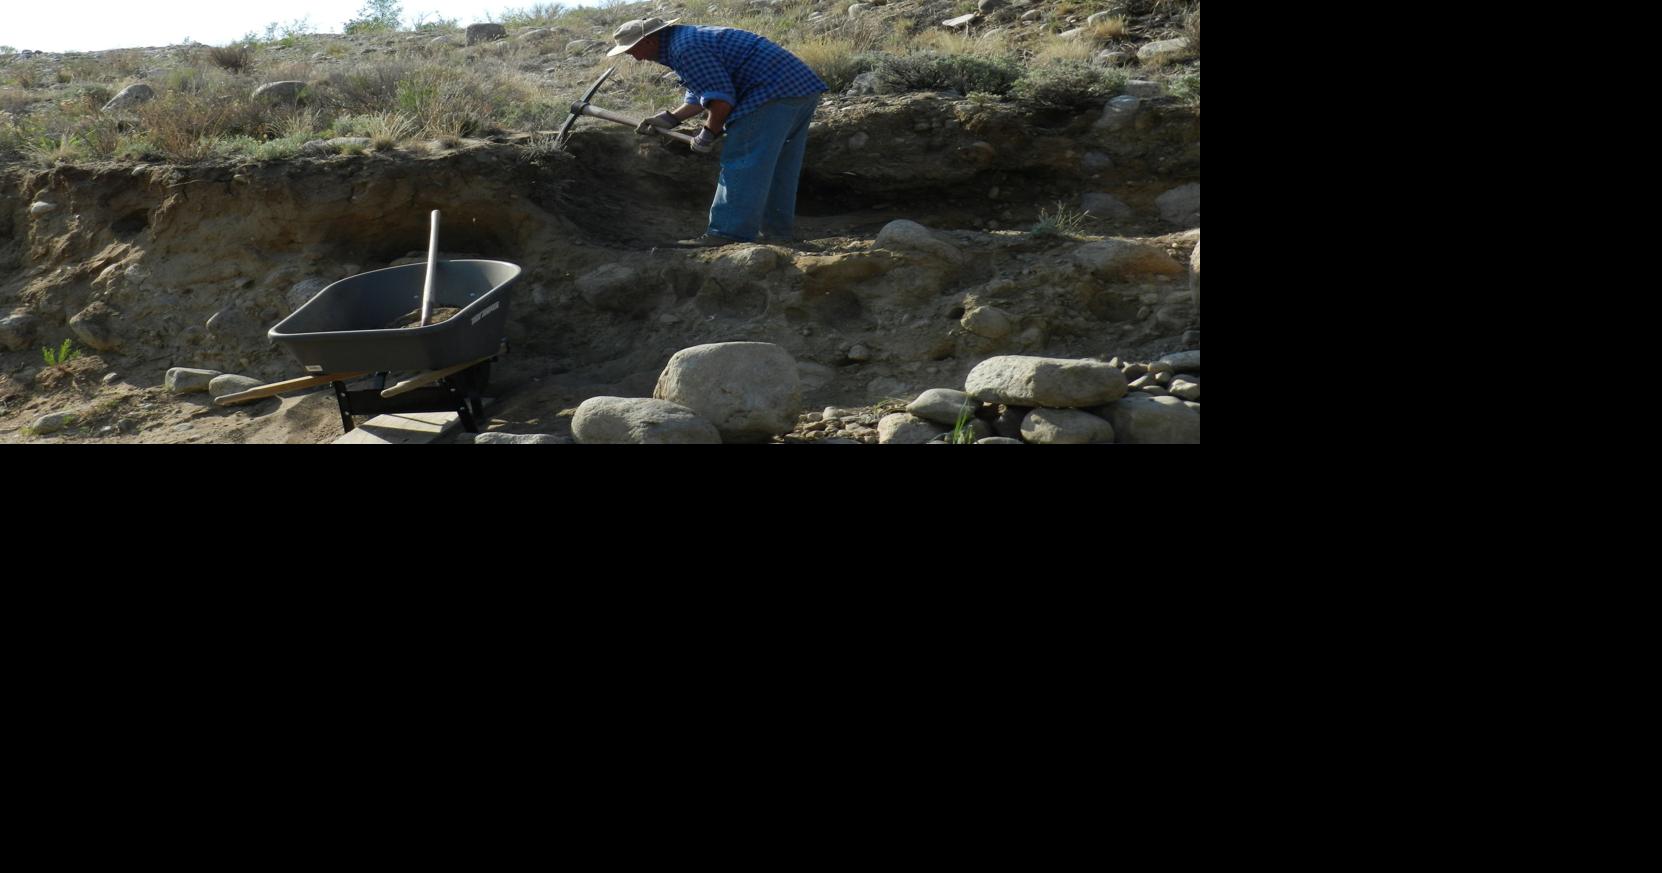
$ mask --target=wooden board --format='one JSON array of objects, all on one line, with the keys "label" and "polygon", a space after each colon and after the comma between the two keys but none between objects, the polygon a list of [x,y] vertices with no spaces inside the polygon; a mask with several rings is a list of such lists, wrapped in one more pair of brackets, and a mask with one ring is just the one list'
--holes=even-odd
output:
[{"label": "wooden board", "polygon": [[[461,427],[460,415],[453,412],[383,414],[370,419],[353,430],[335,439],[332,444],[367,445],[409,445],[430,444],[454,432]],[[483,402],[488,408],[493,398],[486,398]],[[489,423],[488,418],[477,423],[482,427]]]}]

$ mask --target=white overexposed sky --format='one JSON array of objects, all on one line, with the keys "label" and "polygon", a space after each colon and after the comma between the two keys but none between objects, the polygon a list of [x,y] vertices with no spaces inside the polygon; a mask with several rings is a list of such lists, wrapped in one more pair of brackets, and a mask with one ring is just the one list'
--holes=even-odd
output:
[{"label": "white overexposed sky", "polygon": [[[243,3],[236,0],[176,0],[172,2],[143,3],[136,0],[65,0],[57,3],[25,0],[0,7],[0,45],[26,50],[54,52],[86,51],[178,45],[188,38],[201,44],[224,45],[253,32],[262,35],[270,23],[285,25],[301,19],[310,19],[310,33],[338,33],[365,5],[364,0],[294,0],[284,3]],[[499,19],[502,10],[532,7],[536,0],[402,0],[404,25],[419,13],[428,13],[428,18],[455,18],[461,26]],[[593,6],[599,0],[562,0],[566,6]]]}]

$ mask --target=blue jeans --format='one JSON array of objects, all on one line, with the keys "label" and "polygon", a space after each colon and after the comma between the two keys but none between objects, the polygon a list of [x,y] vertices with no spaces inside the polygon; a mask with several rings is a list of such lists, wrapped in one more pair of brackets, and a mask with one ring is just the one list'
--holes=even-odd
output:
[{"label": "blue jeans", "polygon": [[710,211],[708,233],[737,240],[754,241],[760,232],[773,239],[790,240],[794,231],[796,195],[808,137],[808,128],[820,98],[815,96],[777,99],[766,103],[727,129],[721,155],[722,172]]}]

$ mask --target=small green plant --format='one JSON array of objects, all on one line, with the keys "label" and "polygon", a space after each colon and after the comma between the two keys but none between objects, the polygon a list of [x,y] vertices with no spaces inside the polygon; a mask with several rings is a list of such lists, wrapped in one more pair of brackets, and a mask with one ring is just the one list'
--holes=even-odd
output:
[{"label": "small green plant", "polygon": [[1168,91],[1171,95],[1199,109],[1201,102],[1201,73],[1198,62],[1192,70],[1180,74],[1171,80]]},{"label": "small green plant", "polygon": [[80,350],[72,348],[72,339],[65,339],[56,353],[50,348],[43,348],[43,357],[47,367],[56,367],[64,364],[80,356]]},{"label": "small green plant", "polygon": [[1059,238],[1071,238],[1082,231],[1089,217],[1085,212],[1071,209],[1062,201],[1057,201],[1055,213],[1041,210],[1039,222],[1031,229],[1030,234],[1034,239]]},{"label": "small green plant", "polygon": [[974,428],[973,401],[967,398],[961,409],[956,423],[948,438],[948,444],[957,445],[972,445],[975,441]]}]

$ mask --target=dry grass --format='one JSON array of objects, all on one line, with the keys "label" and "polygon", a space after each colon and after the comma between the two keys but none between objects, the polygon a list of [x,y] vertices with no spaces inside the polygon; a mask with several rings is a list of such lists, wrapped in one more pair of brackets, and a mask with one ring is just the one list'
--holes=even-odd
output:
[{"label": "dry grass", "polygon": [[1113,17],[1093,25],[1088,25],[1084,37],[1098,44],[1104,44],[1112,41],[1126,38],[1129,34],[1129,30],[1126,20],[1122,17]]},{"label": "dry grass", "polygon": [[31,95],[25,90],[14,88],[0,88],[0,112],[6,112],[19,116],[39,98],[35,95]]},{"label": "dry grass", "polygon": [[227,46],[209,48],[206,53],[208,60],[221,69],[235,74],[239,74],[251,70],[253,65],[253,49],[248,43],[237,43]]},{"label": "dry grass", "polygon": [[74,99],[67,108],[72,107],[77,108],[83,113],[95,115],[101,113],[103,106],[107,105],[114,95],[111,89],[98,85],[86,85],[76,90]]},{"label": "dry grass", "polygon": [[421,127],[414,118],[403,114],[388,112],[374,116],[368,127],[368,134],[372,141],[372,146],[379,151],[391,150],[395,149],[421,132]]},{"label": "dry grass", "polygon": [[620,112],[652,110],[681,105],[683,92],[681,88],[664,78],[665,69],[659,66],[625,57],[611,59],[601,58],[581,76],[580,83],[557,94],[556,104],[566,106],[580,98],[585,90],[610,66],[616,66],[617,70],[606,82],[594,99],[597,105]]},{"label": "dry grass", "polygon": [[130,77],[142,72],[148,68],[148,59],[144,52],[136,49],[125,49],[105,56],[105,64],[120,77]]},{"label": "dry grass", "polygon": [[898,45],[901,52],[930,51],[950,55],[973,55],[983,57],[1006,57],[1012,52],[1006,32],[987,33],[971,35],[965,31],[940,29],[927,31],[915,37],[897,36],[891,40],[891,45]]},{"label": "dry grass", "polygon": [[314,68],[311,64],[302,62],[285,62],[279,63],[260,64],[260,68],[262,72],[260,78],[266,82],[291,81],[311,82],[314,75]]},{"label": "dry grass", "polygon": [[833,93],[840,93],[848,89],[856,77],[872,68],[872,61],[869,55],[861,52],[853,40],[831,37],[819,37],[795,46],[794,53],[824,81]]},{"label": "dry grass", "polygon": [[309,108],[299,108],[277,112],[263,132],[279,139],[308,139],[324,128],[321,114],[318,110]]},{"label": "dry grass", "polygon": [[[463,139],[505,130],[550,130],[563,120],[567,107],[608,65],[618,67],[595,101],[606,108],[641,114],[680,103],[681,91],[661,67],[624,58],[567,60],[560,51],[566,38],[604,38],[622,21],[659,13],[650,3],[608,0],[598,7],[568,8],[551,2],[496,14],[516,32],[532,27],[555,28],[561,35],[544,43],[498,42],[472,48],[431,46],[427,40],[375,39],[398,52],[358,57],[357,46],[342,41],[288,34],[285,53],[247,41],[219,48],[191,45],[153,54],[139,49],[63,59],[53,66],[17,58],[0,60],[0,147],[48,161],[147,155],[188,162],[218,154],[280,159],[294,154],[307,139],[338,134],[369,138],[375,148],[425,149],[424,137],[444,148],[461,148]],[[980,90],[1046,105],[1081,104],[1097,98],[1114,82],[1085,68],[1105,43],[1186,34],[1199,57],[1199,0],[1059,0],[1046,6],[1049,21],[1111,9],[1114,15],[1068,40],[1022,28],[947,29],[907,5],[889,4],[854,19],[818,0],[782,0],[765,8],[749,0],[702,0],[682,13],[690,22],[748,28],[795,52],[838,93],[866,70],[882,70],[889,84],[885,93],[916,89]],[[113,91],[142,78],[163,96],[106,125],[101,109]],[[256,106],[249,97],[256,86],[269,81],[308,82],[301,108]],[[1198,62],[1190,60],[1173,88],[1198,106]],[[348,61],[297,62],[315,52]],[[560,68],[552,87],[542,69],[551,65]],[[70,88],[53,84],[68,75]]]},{"label": "dry grass", "polygon": [[1050,66],[1066,63],[1088,63],[1100,50],[1088,41],[1051,37],[1039,44],[1032,57],[1032,63],[1037,66]]},{"label": "dry grass", "polygon": [[262,108],[253,105],[243,96],[176,91],[163,94],[137,108],[137,115],[149,141],[168,158],[184,162],[195,162],[216,154],[216,141],[233,136],[252,136],[269,127],[271,123],[264,118]]}]

